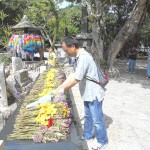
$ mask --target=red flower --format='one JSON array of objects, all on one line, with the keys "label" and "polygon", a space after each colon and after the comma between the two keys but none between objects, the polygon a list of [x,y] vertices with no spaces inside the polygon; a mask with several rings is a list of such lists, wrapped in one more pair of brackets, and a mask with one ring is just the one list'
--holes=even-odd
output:
[{"label": "red flower", "polygon": [[47,126],[48,128],[52,126],[54,123],[54,121],[51,117],[48,121],[48,125]]}]

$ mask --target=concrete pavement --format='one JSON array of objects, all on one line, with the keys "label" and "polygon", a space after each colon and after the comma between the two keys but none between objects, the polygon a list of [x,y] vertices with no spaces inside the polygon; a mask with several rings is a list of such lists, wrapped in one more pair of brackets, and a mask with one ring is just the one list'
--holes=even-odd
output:
[{"label": "concrete pavement", "polygon": [[[122,76],[117,79],[111,79],[109,83],[106,88],[107,88],[106,96],[105,98],[103,107],[105,118],[109,141],[108,145],[106,150],[150,150],[150,79],[146,79],[145,77],[138,75],[131,75],[125,72]],[[78,136],[81,136],[83,134],[84,114],[84,109],[82,100],[78,88],[78,84],[70,90],[71,94],[75,120],[76,120],[76,126],[78,130]],[[76,140],[76,142],[82,146],[82,149],[90,150],[85,142],[84,144]],[[72,68],[65,65],[65,72],[68,77],[69,72],[72,72]]]}]

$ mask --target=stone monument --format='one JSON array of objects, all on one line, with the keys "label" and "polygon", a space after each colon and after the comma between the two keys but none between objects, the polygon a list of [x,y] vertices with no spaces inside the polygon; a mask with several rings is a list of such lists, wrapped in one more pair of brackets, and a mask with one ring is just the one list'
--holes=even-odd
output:
[{"label": "stone monument", "polygon": [[89,53],[91,53],[91,49],[90,51],[91,48],[92,42],[92,36],[89,32],[88,34],[88,20],[87,16],[88,16],[87,10],[87,6],[86,5],[82,5],[82,12],[81,27],[81,33],[76,36],[76,39],[79,41],[80,47],[84,47]]},{"label": "stone monument", "polygon": [[29,78],[27,69],[23,69],[16,71],[14,75],[15,75],[15,78],[21,87],[26,86],[29,82],[30,84],[31,80]]},{"label": "stone monument", "polygon": [[21,59],[22,58],[12,57],[12,71],[11,73],[6,80],[7,84],[7,85],[9,88],[12,95],[17,99],[21,99],[21,96],[20,95],[22,94],[23,88],[24,87],[28,85],[28,84],[32,82],[28,75],[28,71],[27,69],[23,69],[23,63]]},{"label": "stone monument", "polygon": [[12,57],[12,69],[13,73],[14,73],[19,70],[23,69],[23,64],[21,58],[17,57]]},{"label": "stone monument", "polygon": [[23,69],[23,63],[21,59],[21,58],[16,57],[12,57],[12,67],[13,75],[15,79],[19,84],[22,88],[24,86],[31,82],[31,80],[29,78],[28,74],[28,70],[27,69]]}]

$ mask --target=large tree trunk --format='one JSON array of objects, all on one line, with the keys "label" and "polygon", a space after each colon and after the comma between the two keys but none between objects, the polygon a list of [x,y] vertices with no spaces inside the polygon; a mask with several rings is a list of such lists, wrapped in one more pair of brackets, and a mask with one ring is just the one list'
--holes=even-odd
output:
[{"label": "large tree trunk", "polygon": [[87,5],[82,4],[82,13],[81,26],[81,33],[85,33],[84,34],[88,33],[88,17],[87,19],[88,14],[87,9]]},{"label": "large tree trunk", "polygon": [[129,39],[130,38],[137,32],[138,27],[141,22],[146,11],[147,5],[148,7],[149,0],[139,0],[136,4],[133,10],[129,19],[122,28],[116,37],[111,44],[108,50],[109,52],[108,59],[107,61],[109,65],[109,69],[113,68],[113,65],[117,55],[123,46]]},{"label": "large tree trunk", "polygon": [[92,40],[92,44],[91,51],[92,49],[92,54],[94,54],[94,56],[97,62],[100,63],[100,60],[103,60],[103,51],[104,47],[103,42],[100,31],[100,27],[99,26],[95,24],[93,27],[92,36],[93,42]]},{"label": "large tree trunk", "polygon": [[52,6],[55,17],[56,21],[55,25],[56,27],[55,28],[54,35],[52,43],[52,46],[56,45],[55,44],[58,31],[59,23],[58,13],[56,8],[53,2],[49,2],[51,3],[51,8]]},{"label": "large tree trunk", "polygon": [[40,28],[42,29],[40,30],[42,35],[46,37],[48,40],[50,44],[51,45],[52,45],[52,41],[49,35],[45,29],[44,28]]},{"label": "large tree trunk", "polygon": [[[87,0],[82,0],[82,4],[87,6],[87,11],[89,16],[91,16],[92,20],[92,41],[91,52],[95,59],[98,65],[99,63],[100,65],[100,60],[103,60],[103,52],[104,48],[103,39],[102,28],[103,24],[102,23],[102,18],[101,20],[103,11],[102,8],[102,4],[101,0],[93,0],[95,1]],[[92,8],[93,4],[94,2],[94,9]]]},{"label": "large tree trunk", "polygon": [[91,49],[98,64],[100,63],[100,60],[103,60],[103,54],[104,46],[102,36],[103,36],[102,33],[102,19],[101,21],[102,14],[101,1],[99,0],[95,0],[95,7],[96,5],[95,12],[93,21],[92,34],[92,39],[93,37],[92,45]]}]

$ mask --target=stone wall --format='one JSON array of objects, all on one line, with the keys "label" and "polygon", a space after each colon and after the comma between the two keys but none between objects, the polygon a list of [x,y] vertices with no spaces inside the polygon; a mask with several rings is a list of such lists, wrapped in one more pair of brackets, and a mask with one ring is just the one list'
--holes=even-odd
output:
[{"label": "stone wall", "polygon": [[4,118],[5,113],[5,109],[3,108],[6,108],[8,105],[7,95],[6,88],[5,73],[5,68],[3,63],[1,63],[0,66],[0,131],[2,129],[4,124],[5,124],[5,118],[4,120],[5,116]]},{"label": "stone wall", "polygon": [[[0,64],[0,132],[3,128],[4,125],[5,127],[5,123],[9,116],[11,114],[14,112],[18,105],[25,97],[30,90],[32,86],[32,85],[36,80],[38,77],[40,73],[44,72],[47,68],[44,61],[39,61],[35,62],[29,61],[31,62],[21,62],[23,61],[19,58],[13,57],[11,67],[7,67],[7,69],[4,64]],[[11,105],[9,98],[7,98],[7,90],[9,87],[9,91],[13,97],[13,102]],[[6,72],[9,71],[8,75],[6,76],[5,72]]]},{"label": "stone wall", "polygon": [[7,95],[6,88],[5,73],[5,68],[3,63],[1,63],[0,66],[0,104],[5,107],[8,106]]}]

